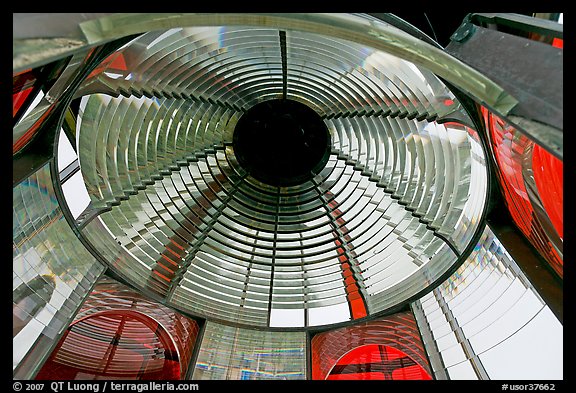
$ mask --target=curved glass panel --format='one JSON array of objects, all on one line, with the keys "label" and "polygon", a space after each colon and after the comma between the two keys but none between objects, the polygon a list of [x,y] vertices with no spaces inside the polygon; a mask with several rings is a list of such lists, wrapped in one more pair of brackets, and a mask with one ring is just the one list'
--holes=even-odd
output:
[{"label": "curved glass panel", "polygon": [[563,278],[563,162],[553,156],[506,122],[483,108],[483,113],[488,127],[491,143],[498,169],[498,177],[505,202],[514,222],[527,238],[559,276]]},{"label": "curved glass panel", "polygon": [[441,379],[499,379],[538,380],[563,379],[563,327],[487,225],[477,246],[465,263],[447,280],[435,290],[413,304],[419,328],[423,333],[426,350],[429,354],[436,378]]},{"label": "curved glass panel", "polygon": [[419,334],[416,322],[411,312],[401,312],[382,318],[316,334],[311,339],[311,350],[312,379],[316,380],[367,379],[431,379],[431,372]]},{"label": "curved glass panel", "polygon": [[[490,146],[506,202],[517,225],[559,274],[563,276],[563,164],[482,106],[507,114],[517,101],[491,81],[446,52],[367,14],[129,14],[42,14],[38,40],[14,39],[13,108],[15,164],[33,162],[36,146],[26,144],[39,132],[52,131],[52,120],[63,120],[61,133],[76,136],[72,163],[62,148],[52,158],[52,144],[43,153],[60,165],[61,193],[53,189],[49,163],[13,188],[13,379],[192,379],[215,380],[262,379],[562,379],[562,326],[484,222],[488,177],[483,136]],[[317,135],[306,133],[308,124],[289,111],[250,119],[246,114],[270,102],[304,105],[329,141],[319,165],[305,165],[305,148]],[[444,81],[477,102],[489,131],[471,129],[472,119]],[[250,130],[258,148],[250,151],[263,168],[246,165],[238,130],[246,117],[257,126]],[[274,165],[289,163],[289,155],[295,160],[280,183]],[[54,75],[37,78],[36,71],[46,68]],[[437,288],[440,282],[467,257],[463,265]],[[67,31],[67,39],[55,38],[54,31]],[[130,287],[101,274],[106,270]],[[193,317],[205,319],[201,330]],[[40,85],[44,92],[31,102]],[[26,173],[25,164],[13,173]],[[71,212],[75,223],[63,218]]]},{"label": "curved glass panel", "polygon": [[84,247],[65,219],[54,192],[49,163],[13,188],[13,375],[15,379],[27,379],[33,377],[52,348],[56,344],[92,287],[105,268]]},{"label": "curved glass panel", "polygon": [[117,281],[104,276],[98,282],[84,303],[81,309],[53,352],[36,377],[41,380],[83,380],[87,379],[158,380],[176,380],[185,378],[199,329],[197,322],[159,304],[150,301]]}]

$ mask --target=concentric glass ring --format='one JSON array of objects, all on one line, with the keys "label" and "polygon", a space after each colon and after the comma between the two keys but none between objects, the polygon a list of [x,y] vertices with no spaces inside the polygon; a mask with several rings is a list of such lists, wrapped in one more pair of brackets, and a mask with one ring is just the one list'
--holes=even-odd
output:
[{"label": "concentric glass ring", "polygon": [[[211,320],[250,327],[296,329],[350,321],[382,314],[420,295],[458,266],[478,233],[487,197],[487,177],[484,151],[477,132],[467,125],[446,121],[455,113],[468,117],[454,94],[429,70],[394,55],[350,41],[306,31],[249,25],[239,26],[190,26],[145,32],[111,55],[76,91],[80,104],[76,133],[81,170],[96,218],[82,225],[82,234],[115,272],[132,285],[179,310]],[[270,185],[250,175],[238,161],[233,144],[235,126],[244,113],[261,102],[286,98],[304,104],[319,115],[331,135],[330,157],[321,171],[306,181],[288,186]]]}]

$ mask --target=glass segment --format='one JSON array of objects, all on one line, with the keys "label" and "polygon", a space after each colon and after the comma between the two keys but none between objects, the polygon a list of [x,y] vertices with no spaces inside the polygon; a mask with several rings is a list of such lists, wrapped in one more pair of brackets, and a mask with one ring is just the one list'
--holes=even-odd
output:
[{"label": "glass segment", "polygon": [[159,304],[151,301],[124,285],[104,275],[97,283],[74,320],[45,364],[35,378],[41,380],[107,380],[111,379],[132,380],[177,380],[185,378],[199,329],[197,322]]},{"label": "glass segment", "polygon": [[367,322],[361,323],[316,334],[311,338],[311,352],[312,380],[400,380],[407,379],[428,380],[433,378],[415,320],[411,312],[401,312]]},{"label": "glass segment", "polygon": [[418,364],[403,352],[390,346],[380,345],[366,345],[352,350],[342,357],[331,370],[326,380],[427,380],[431,379],[430,375]]},{"label": "glass segment", "polygon": [[413,304],[418,326],[423,333],[426,350],[432,360],[431,364],[438,379],[487,379],[554,380],[563,378],[563,327],[487,225],[477,246],[465,263],[446,281],[436,289]]},{"label": "glass segment", "polygon": [[[467,51],[454,52],[391,13],[13,13],[13,379],[42,381],[267,380],[342,381],[378,380],[385,391],[393,380],[472,380],[560,380],[564,379],[562,302],[563,268],[563,162],[504,119],[529,128],[537,123],[518,120],[528,96],[513,94],[516,82],[497,84],[464,60]],[[461,42],[454,32],[453,44],[465,45],[484,30],[479,26]],[[469,14],[461,25],[484,23],[481,14]],[[551,44],[562,48],[563,40],[556,38]],[[540,29],[554,22],[539,20]]]},{"label": "glass segment", "polygon": [[105,268],[87,251],[65,219],[54,192],[50,170],[51,165],[47,164],[37,172],[13,188],[13,362],[13,375],[15,379],[28,379],[34,376],[75,315],[79,307]]},{"label": "glass segment", "polygon": [[483,112],[488,128],[491,141],[491,146],[495,156],[498,170],[498,178],[505,201],[514,222],[526,237],[559,276],[563,278],[563,162],[532,141],[505,121],[483,108]]},{"label": "glass segment", "polygon": [[194,380],[250,380],[254,379],[265,380],[299,380],[306,379],[306,332],[289,332],[252,330],[223,325],[212,322],[207,322],[205,328],[200,349],[192,378]]}]

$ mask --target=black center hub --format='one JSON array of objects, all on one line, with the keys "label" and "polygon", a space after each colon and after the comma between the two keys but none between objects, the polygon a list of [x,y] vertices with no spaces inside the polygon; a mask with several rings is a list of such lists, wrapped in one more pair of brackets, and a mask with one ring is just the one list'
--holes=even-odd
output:
[{"label": "black center hub", "polygon": [[310,179],[322,170],[327,163],[330,153],[331,140],[327,127],[316,112],[304,104],[291,100],[276,99],[263,102],[252,107],[240,118],[235,128],[233,138],[233,147],[237,160],[248,173],[255,178],[265,183],[276,186],[290,186],[300,184]]}]

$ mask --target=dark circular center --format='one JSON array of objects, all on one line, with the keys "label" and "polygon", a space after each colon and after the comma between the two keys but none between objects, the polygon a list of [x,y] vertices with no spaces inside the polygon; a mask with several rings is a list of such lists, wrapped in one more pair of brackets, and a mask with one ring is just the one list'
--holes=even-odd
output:
[{"label": "dark circular center", "polygon": [[235,128],[233,138],[233,149],[239,163],[253,177],[267,184],[278,186],[289,186],[303,183],[313,177],[323,169],[329,159],[331,140],[327,127],[316,112],[304,104],[290,100],[275,99],[263,102],[252,107],[240,118]]}]

